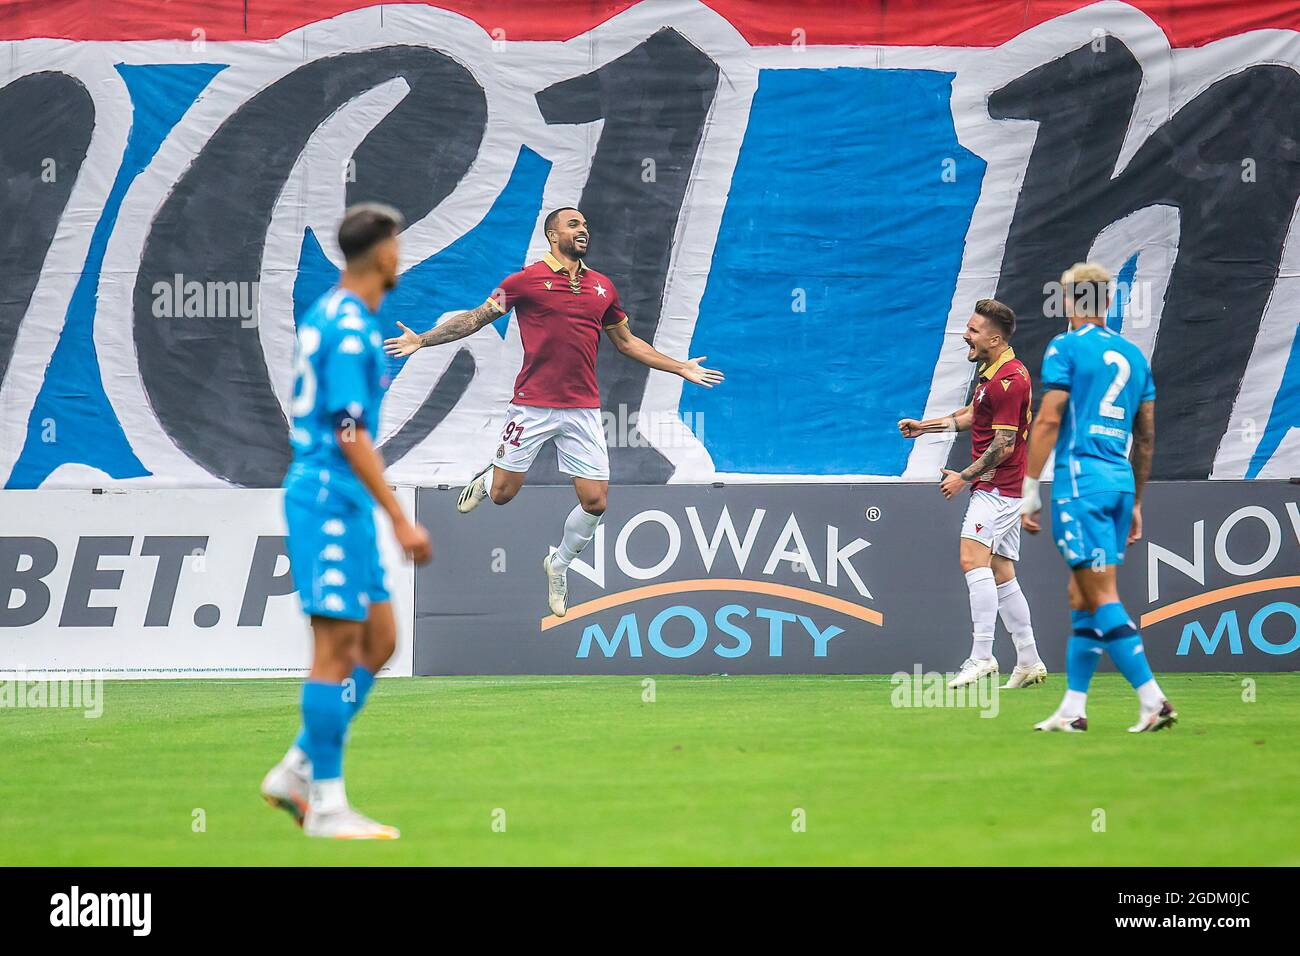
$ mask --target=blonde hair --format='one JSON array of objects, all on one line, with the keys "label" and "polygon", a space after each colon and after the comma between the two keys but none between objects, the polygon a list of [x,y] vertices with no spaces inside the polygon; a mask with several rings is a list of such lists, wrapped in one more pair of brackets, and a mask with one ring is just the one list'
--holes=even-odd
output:
[{"label": "blonde hair", "polygon": [[1109,304],[1109,286],[1113,277],[1107,269],[1099,264],[1090,262],[1080,262],[1074,264],[1062,274],[1061,280],[1072,314],[1081,316],[1104,317]]}]

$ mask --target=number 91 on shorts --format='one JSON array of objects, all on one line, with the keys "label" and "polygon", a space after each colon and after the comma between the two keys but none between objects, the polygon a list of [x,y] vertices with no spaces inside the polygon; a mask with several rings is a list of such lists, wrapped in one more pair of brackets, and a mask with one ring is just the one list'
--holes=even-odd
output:
[{"label": "number 91 on shorts", "polygon": [[554,439],[559,471],[571,476],[593,480],[609,480],[609,461],[600,408],[557,408],[511,404],[494,461],[495,465],[507,471],[523,473],[528,471],[541,448],[550,439]]}]

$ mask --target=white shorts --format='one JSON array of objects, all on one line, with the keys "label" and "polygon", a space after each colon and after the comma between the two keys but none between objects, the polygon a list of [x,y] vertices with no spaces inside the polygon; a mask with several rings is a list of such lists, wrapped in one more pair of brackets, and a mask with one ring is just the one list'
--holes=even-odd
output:
[{"label": "white shorts", "polygon": [[1021,534],[1020,513],[1021,499],[980,489],[973,492],[962,524],[961,537],[975,540],[989,547],[993,553],[1014,561],[1018,560]]},{"label": "white shorts", "polygon": [[505,470],[516,472],[527,472],[545,442],[554,438],[559,470],[571,476],[595,480],[609,480],[609,461],[600,408],[555,408],[512,404],[508,407],[507,418],[493,464]]}]

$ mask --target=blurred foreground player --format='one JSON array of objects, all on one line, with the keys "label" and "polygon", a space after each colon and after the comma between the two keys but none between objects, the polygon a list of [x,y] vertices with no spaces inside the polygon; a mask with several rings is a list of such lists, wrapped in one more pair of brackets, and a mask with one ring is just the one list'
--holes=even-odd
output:
[{"label": "blurred foreground player", "polygon": [[1140,715],[1130,732],[1158,731],[1175,723],[1177,716],[1152,675],[1138,630],[1120,600],[1116,580],[1116,567],[1124,562],[1125,545],[1141,538],[1141,496],[1150,471],[1154,447],[1155,384],[1149,364],[1137,347],[1105,327],[1111,275],[1099,265],[1078,262],[1061,276],[1070,329],[1052,339],[1045,353],[1041,378],[1045,392],[1032,432],[1022,502],[1022,521],[1027,532],[1038,533],[1041,504],[1038,479],[1053,448],[1056,453],[1052,487],[1052,524],[1057,546],[1070,568],[1069,598],[1073,627],[1067,650],[1067,691],[1057,712],[1035,725],[1039,731],[1087,731],[1086,699],[1090,681],[1104,651],[1138,692]]},{"label": "blurred foreground player", "polygon": [[398,542],[408,556],[423,564],[431,555],[428,533],[406,517],[383,476],[383,463],[373,444],[387,372],[376,313],[386,293],[396,285],[401,214],[387,206],[364,204],[347,210],[337,237],[347,264],[337,286],[314,304],[298,325],[291,431],[293,461],[284,482],[290,568],[314,634],[313,663],[301,696],[302,726],[294,745],[261,782],[264,800],[293,814],[308,835],[344,839],[397,839],[399,831],[371,820],[349,807],[342,775],[342,755],[349,724],[362,708],[377,673],[396,648],[395,621],[379,558],[373,512],[376,502],[389,515]]},{"label": "blurred foreground player", "polygon": [[463,339],[514,309],[525,352],[495,459],[472,479],[458,497],[457,510],[467,514],[486,498],[501,506],[514,499],[543,443],[554,438],[559,470],[571,476],[578,502],[565,519],[561,543],[543,559],[550,611],[561,618],[567,611],[567,571],[572,561],[592,539],[606,508],[609,470],[596,371],[600,331],[604,331],[620,353],[653,369],[670,372],[706,388],[723,381],[723,373],[701,367],[702,357],[681,361],[662,354],[631,332],[612,280],[585,264],[590,234],[586,220],[578,209],[565,206],[548,214],[543,227],[551,249],[543,259],[504,279],[495,293],[475,309],[454,316],[421,335],[398,323],[404,334],[384,342],[389,355],[407,357],[421,348]]},{"label": "blurred foreground player", "polygon": [[971,430],[973,463],[960,472],[944,469],[940,490],[949,500],[971,484],[971,496],[961,530],[959,557],[968,587],[972,621],[972,651],[947,686],[956,688],[999,673],[993,650],[996,622],[1000,615],[1016,647],[1017,661],[1003,689],[1015,689],[1045,683],[1048,674],[1036,648],[1029,607],[1015,574],[1020,550],[1020,497],[1025,469],[1025,444],[1028,438],[1032,385],[1028,371],[1016,357],[1010,343],[1015,329],[1015,312],[998,300],[982,299],[976,302],[964,336],[970,362],[979,364],[978,382],[971,404],[944,417],[922,421],[902,419],[898,429],[909,439],[925,434]]}]

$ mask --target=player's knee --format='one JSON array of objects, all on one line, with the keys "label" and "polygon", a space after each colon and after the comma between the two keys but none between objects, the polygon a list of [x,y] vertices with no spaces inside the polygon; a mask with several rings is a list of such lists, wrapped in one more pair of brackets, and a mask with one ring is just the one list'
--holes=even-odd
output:
[{"label": "player's knee", "polygon": [[376,673],[389,661],[396,649],[396,638],[395,633],[390,633],[376,636],[367,642],[360,655],[362,665],[372,673]]},{"label": "player's knee", "polygon": [[313,615],[312,620],[314,639],[313,676],[327,680],[339,680],[348,675],[359,661],[362,630],[360,622],[347,621]]},{"label": "player's knee", "polygon": [[394,626],[370,627],[364,637],[360,654],[360,663],[373,673],[377,673],[388,661],[396,650],[396,632]]},{"label": "player's knee", "polygon": [[498,505],[503,505],[509,502],[515,497],[517,490],[508,486],[499,486],[494,485],[489,491],[489,496],[494,503]]},{"label": "player's knee", "polygon": [[607,503],[607,495],[602,493],[583,496],[580,500],[580,504],[583,510],[589,514],[594,515],[603,515],[606,509]]}]

